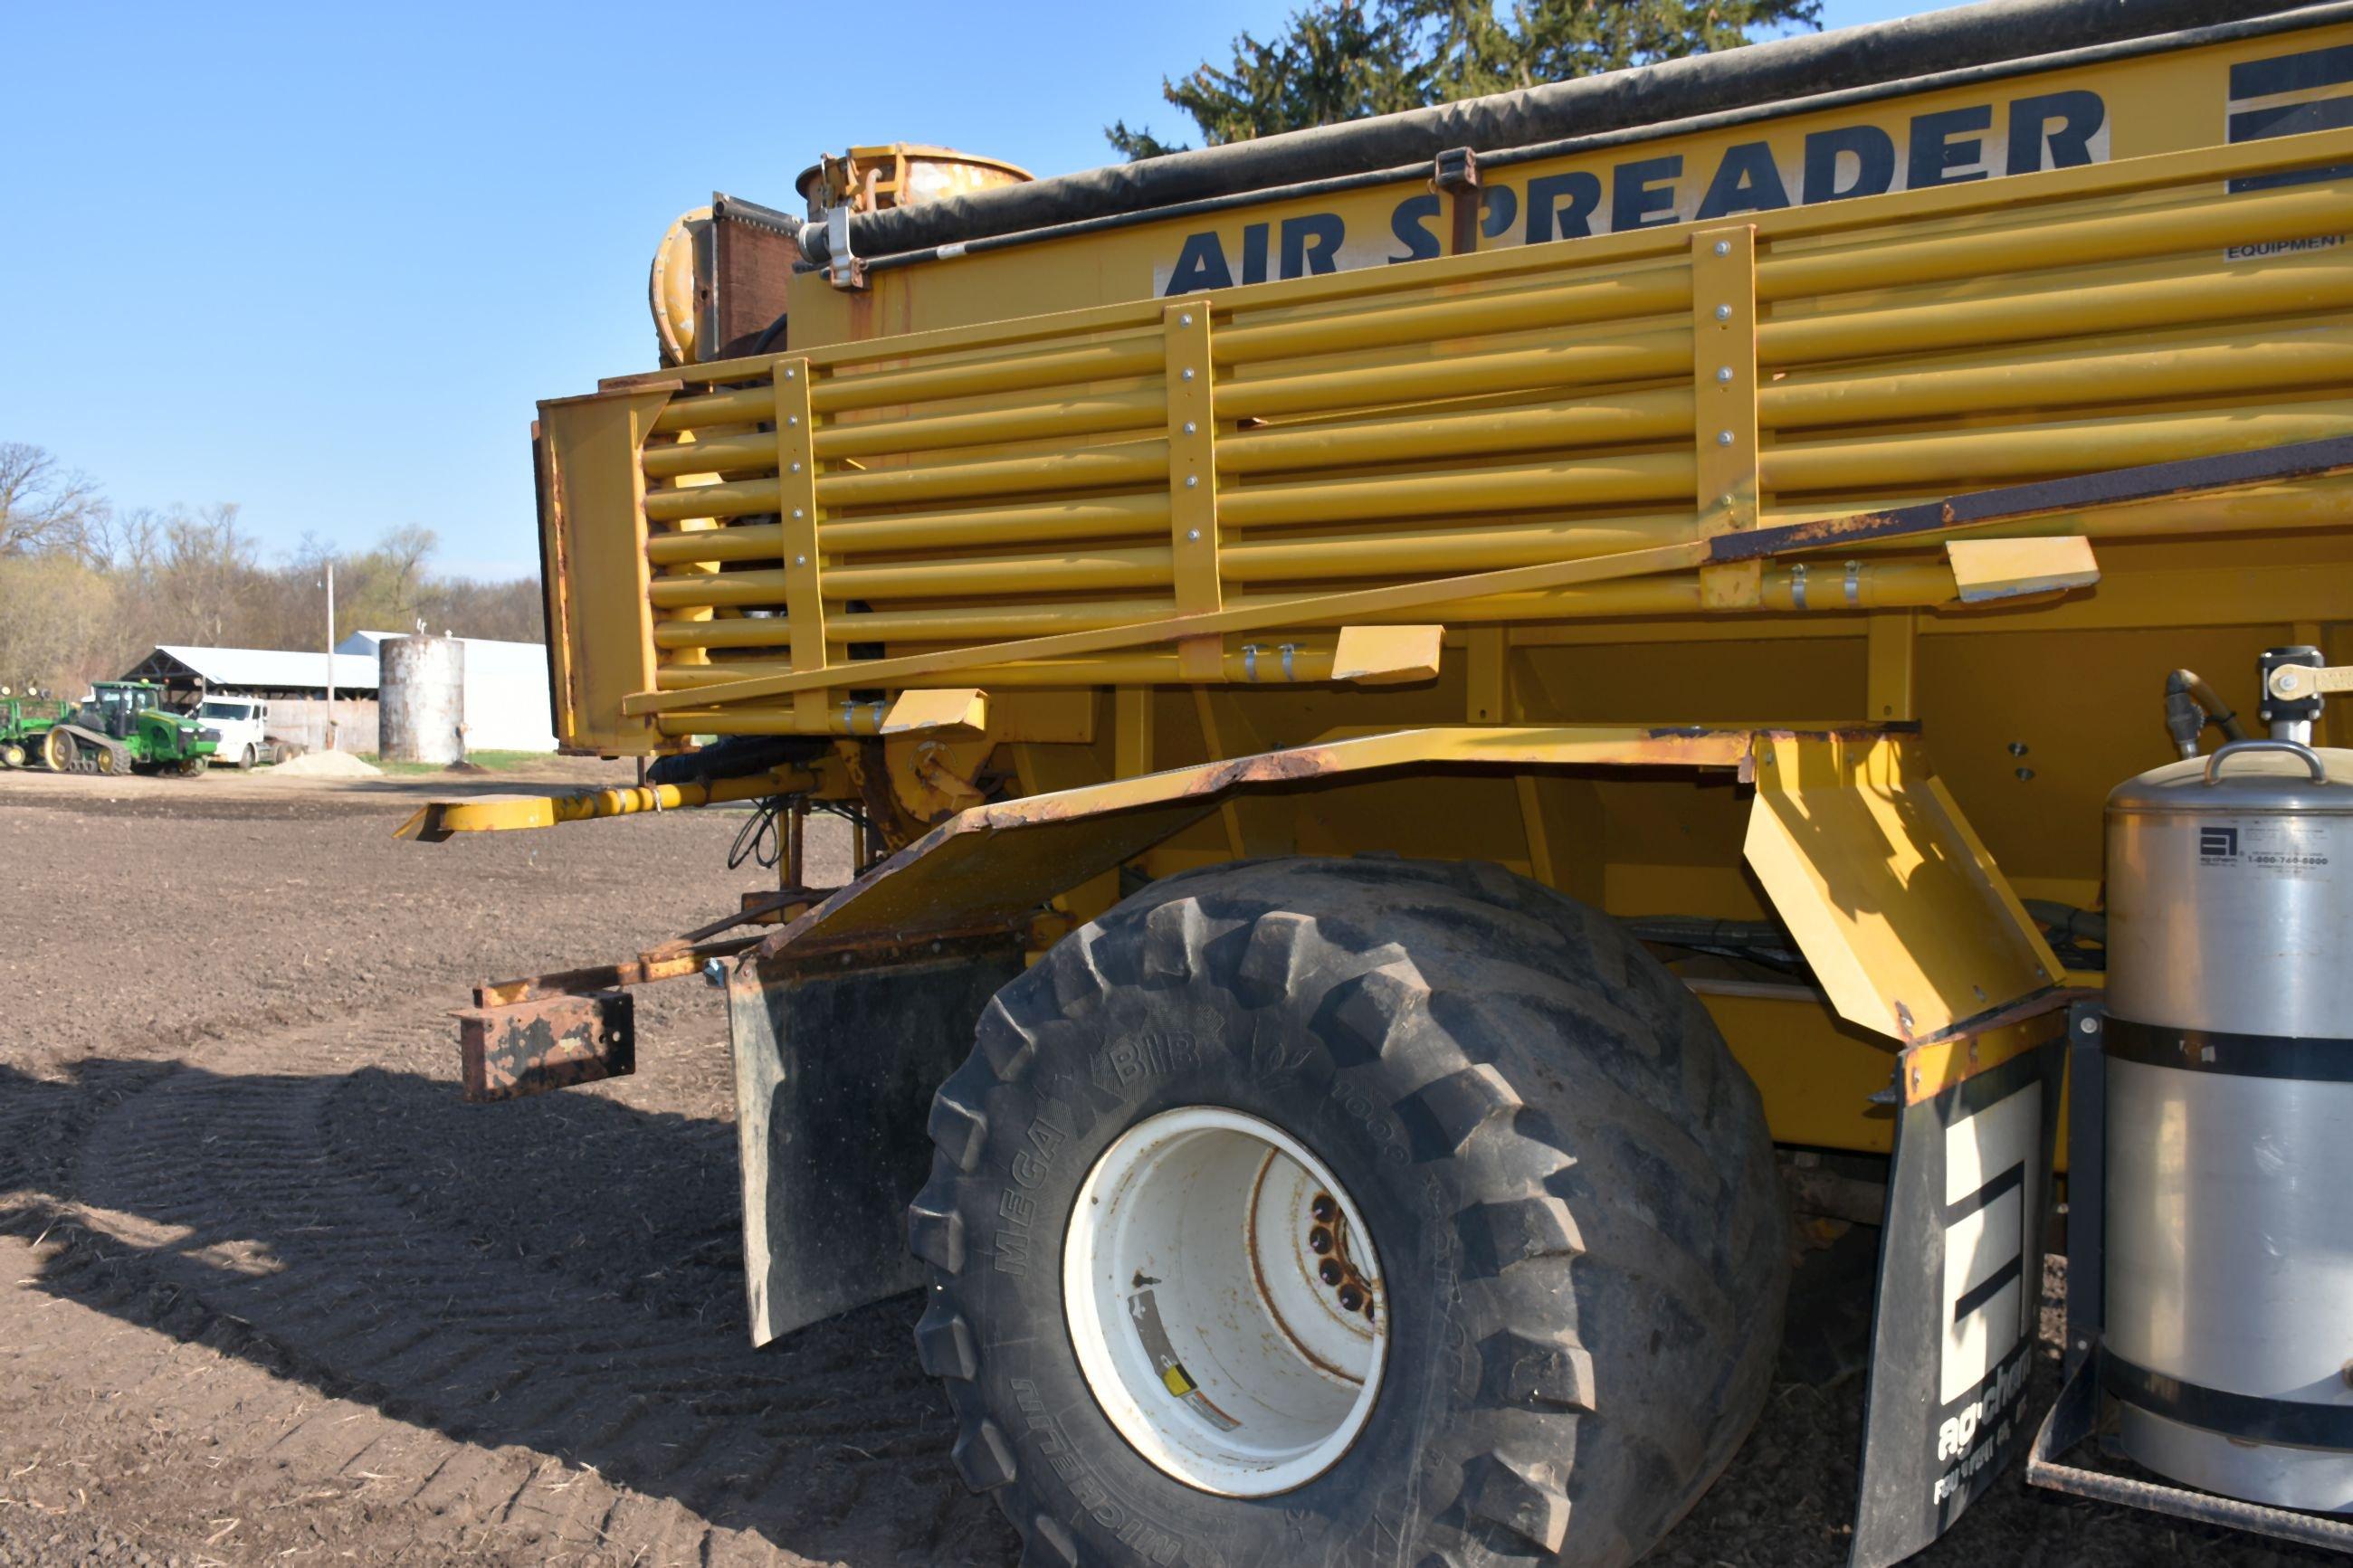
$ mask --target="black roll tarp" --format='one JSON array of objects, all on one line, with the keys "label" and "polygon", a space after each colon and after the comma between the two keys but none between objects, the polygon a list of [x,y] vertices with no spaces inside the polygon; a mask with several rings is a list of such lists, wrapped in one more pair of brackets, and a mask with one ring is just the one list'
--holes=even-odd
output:
[{"label": "black roll tarp", "polygon": [[[1388,170],[1427,164],[1442,151],[1467,146],[1485,154],[1679,121],[1894,82],[2295,13],[2342,9],[2309,0],[1989,0],[1884,23],[1802,36],[1535,88],[1092,170],[855,216],[851,240],[859,256],[881,257]],[[825,258],[821,227],[803,238],[809,260]]]}]

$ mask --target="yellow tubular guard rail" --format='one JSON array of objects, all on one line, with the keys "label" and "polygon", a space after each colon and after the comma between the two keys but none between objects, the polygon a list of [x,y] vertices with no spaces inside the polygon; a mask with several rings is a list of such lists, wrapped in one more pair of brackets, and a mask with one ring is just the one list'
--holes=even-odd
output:
[{"label": "yellow tubular guard rail", "polygon": [[[689,732],[844,732],[843,689],[1274,679],[1271,647],[1289,644],[1288,679],[1329,679],[1333,626],[1946,605],[1956,593],[1943,556],[1867,547],[1845,568],[1771,563],[1703,564],[1711,536],[1892,507],[1950,492],[2353,435],[2353,247],[2231,260],[2230,248],[2338,233],[2353,205],[2353,177],[2226,194],[2231,177],[2353,163],[2353,131],[2322,133],[1758,215],[1753,223],[1687,225],[714,364],[613,383],[597,396],[543,405],[541,448],[562,733],[575,745],[642,752]],[[1996,526],[1989,534],[2110,536],[2213,530],[2212,509],[2189,499]],[[2228,527],[2331,525],[2353,499],[2353,479],[2335,477],[2270,485],[2233,507]],[[1038,637],[1060,642],[1008,656],[995,647]]]}]

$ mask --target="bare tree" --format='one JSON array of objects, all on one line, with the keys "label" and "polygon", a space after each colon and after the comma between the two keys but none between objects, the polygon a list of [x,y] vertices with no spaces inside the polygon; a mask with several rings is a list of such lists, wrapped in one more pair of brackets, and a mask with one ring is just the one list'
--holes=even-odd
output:
[{"label": "bare tree", "polygon": [[140,507],[118,513],[111,508],[100,508],[85,529],[84,553],[93,564],[111,570],[132,579],[142,579],[152,574],[163,550],[163,521],[153,508]]},{"label": "bare tree", "polygon": [[242,529],[235,504],[111,510],[88,479],[61,470],[49,453],[27,443],[0,443],[0,683],[32,679],[62,688],[120,673],[154,645],[182,643],[282,648],[315,648],[322,634],[321,567],[333,561],[343,626],[405,631],[421,623],[464,636],[537,641],[543,617],[537,579],[487,581],[441,575],[431,568],[436,536],[425,527],[396,528],[369,548],[346,551],[310,534],[278,564],[265,564],[257,541]]},{"label": "bare tree", "polygon": [[0,556],[21,555],[51,550],[85,551],[90,527],[106,510],[95,483],[83,475],[63,469],[46,449],[27,443],[0,442]]}]

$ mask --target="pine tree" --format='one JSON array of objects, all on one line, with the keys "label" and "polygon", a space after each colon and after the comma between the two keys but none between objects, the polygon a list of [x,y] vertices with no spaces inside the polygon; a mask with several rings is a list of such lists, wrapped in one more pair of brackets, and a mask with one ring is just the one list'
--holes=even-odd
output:
[{"label": "pine tree", "polygon": [[[1204,63],[1180,80],[1163,78],[1163,97],[1192,120],[1205,144],[1214,145],[1741,46],[1757,30],[1819,27],[1820,0],[1515,0],[1506,15],[1490,0],[1309,0],[1271,40],[1245,34],[1235,40],[1230,68]],[[1104,132],[1114,149],[1132,161],[1187,149],[1120,121]]]}]

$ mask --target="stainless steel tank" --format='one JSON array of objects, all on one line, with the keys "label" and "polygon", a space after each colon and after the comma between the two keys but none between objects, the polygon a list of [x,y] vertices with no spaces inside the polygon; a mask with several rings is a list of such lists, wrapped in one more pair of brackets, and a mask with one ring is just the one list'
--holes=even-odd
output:
[{"label": "stainless steel tank", "polygon": [[417,635],[385,639],[379,646],[379,751],[385,760],[446,764],[462,760],[464,753],[464,647],[461,639]]},{"label": "stainless steel tank", "polygon": [[2211,1491],[2276,1506],[2353,1511],[2353,752],[2255,740],[2144,773],[2114,790],[2106,805],[2109,895],[2106,1178],[2106,1384],[2121,1404],[2123,1450],[2147,1468]]}]

